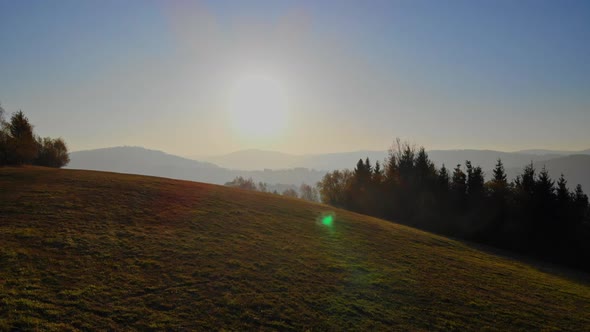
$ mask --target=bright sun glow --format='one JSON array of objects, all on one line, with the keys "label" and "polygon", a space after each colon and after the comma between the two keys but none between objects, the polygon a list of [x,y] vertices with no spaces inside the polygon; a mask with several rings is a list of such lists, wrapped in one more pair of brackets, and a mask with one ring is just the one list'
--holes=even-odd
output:
[{"label": "bright sun glow", "polygon": [[259,75],[248,75],[243,76],[236,80],[230,90],[229,111],[231,125],[239,134],[247,136],[249,138],[273,138],[279,135],[286,127],[288,118],[288,100],[287,95],[281,82],[269,76]]}]

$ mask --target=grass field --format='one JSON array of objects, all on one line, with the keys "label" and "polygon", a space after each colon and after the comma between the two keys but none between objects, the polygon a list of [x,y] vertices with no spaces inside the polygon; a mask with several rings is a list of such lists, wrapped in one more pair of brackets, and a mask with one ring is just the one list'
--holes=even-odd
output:
[{"label": "grass field", "polygon": [[[377,219],[295,199],[204,184],[149,177],[98,172],[36,168],[0,168],[0,330],[299,330],[321,331],[366,330],[537,330],[564,330],[581,331],[590,329],[590,283],[544,272],[524,263],[486,253],[459,242]],[[321,218],[329,214],[335,217],[332,223]]]}]

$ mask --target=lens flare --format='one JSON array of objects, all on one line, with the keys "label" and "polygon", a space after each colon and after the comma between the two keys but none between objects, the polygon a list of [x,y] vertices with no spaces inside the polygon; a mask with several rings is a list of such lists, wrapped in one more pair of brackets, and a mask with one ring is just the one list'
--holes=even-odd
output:
[{"label": "lens flare", "polygon": [[331,211],[329,212],[324,212],[319,215],[316,219],[316,223],[317,225],[326,227],[331,228],[333,227],[335,219],[335,213]]},{"label": "lens flare", "polygon": [[331,215],[327,215],[323,217],[322,218],[322,224],[325,226],[331,226],[333,225],[334,217]]}]

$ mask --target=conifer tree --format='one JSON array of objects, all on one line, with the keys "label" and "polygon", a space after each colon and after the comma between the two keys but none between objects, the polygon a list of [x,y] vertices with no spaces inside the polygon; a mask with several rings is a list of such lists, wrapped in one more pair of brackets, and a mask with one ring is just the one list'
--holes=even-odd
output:
[{"label": "conifer tree", "polygon": [[442,194],[445,195],[448,193],[450,185],[450,178],[448,170],[444,164],[442,164],[442,166],[438,172],[437,171],[438,178],[437,180],[439,189]]},{"label": "conifer tree", "polygon": [[8,128],[9,136],[8,143],[11,156],[11,162],[17,164],[24,164],[31,163],[37,155],[37,146],[33,131],[33,127],[22,111],[18,111],[12,115]]},{"label": "conifer tree", "polygon": [[467,194],[469,198],[470,202],[473,206],[478,205],[483,198],[484,192],[484,180],[482,168],[478,166],[473,167],[470,161],[466,161],[467,179]]},{"label": "conifer tree", "polygon": [[461,170],[461,164],[458,164],[453,173],[450,187],[453,199],[455,211],[460,213],[461,211],[465,210],[466,196],[467,189],[466,182],[467,177],[465,173]]},{"label": "conifer tree", "polygon": [[573,198],[574,212],[578,221],[578,222],[582,222],[588,215],[589,204],[588,197],[582,190],[582,186],[578,183],[573,194]]},{"label": "conifer tree", "polygon": [[567,182],[562,172],[557,182],[556,193],[556,197],[557,201],[559,204],[564,206],[568,204],[571,200],[571,193],[567,187]]},{"label": "conifer tree", "polygon": [[493,171],[493,177],[492,181],[497,184],[504,186],[507,184],[507,177],[505,171],[505,169],[501,160],[502,159],[498,159],[495,167]]}]

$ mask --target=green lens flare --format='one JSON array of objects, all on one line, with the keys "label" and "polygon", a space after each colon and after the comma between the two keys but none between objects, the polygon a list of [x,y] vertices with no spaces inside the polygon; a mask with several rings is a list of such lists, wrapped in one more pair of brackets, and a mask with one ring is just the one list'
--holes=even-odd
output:
[{"label": "green lens flare", "polygon": [[325,226],[332,226],[334,219],[335,218],[331,215],[327,215],[323,217],[322,218],[322,224]]}]

